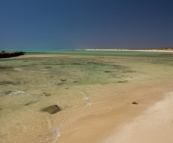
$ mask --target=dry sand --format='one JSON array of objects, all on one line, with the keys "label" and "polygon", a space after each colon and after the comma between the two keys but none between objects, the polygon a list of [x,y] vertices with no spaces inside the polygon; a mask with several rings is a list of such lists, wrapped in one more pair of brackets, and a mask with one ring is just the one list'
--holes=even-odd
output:
[{"label": "dry sand", "polygon": [[129,123],[125,123],[119,130],[119,131],[104,141],[104,143],[114,142],[123,143],[128,143],[126,142],[133,143],[154,143],[164,143],[164,142],[168,143],[172,143],[173,139],[172,132],[173,134],[173,92],[167,92],[169,93],[165,93],[165,98],[161,101],[157,102],[152,106],[146,110],[143,114],[135,118],[130,122]]}]

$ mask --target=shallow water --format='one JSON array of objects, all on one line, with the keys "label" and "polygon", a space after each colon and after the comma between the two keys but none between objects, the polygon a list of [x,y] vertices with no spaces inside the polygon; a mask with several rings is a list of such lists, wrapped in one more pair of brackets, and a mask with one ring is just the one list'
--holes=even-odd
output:
[{"label": "shallow water", "polygon": [[[91,113],[87,113],[86,109],[94,103],[105,101],[120,95],[122,91],[108,95],[102,91],[104,85],[111,84],[120,84],[137,83],[146,80],[150,80],[160,78],[169,78],[173,76],[173,56],[170,54],[142,55],[125,53],[125,55],[121,54],[110,55],[106,53],[96,54],[86,54],[82,55],[78,54],[48,54],[42,56],[34,54],[25,55],[20,57],[7,59],[0,59],[0,121],[1,125],[0,132],[0,142],[4,143],[6,142],[10,143],[11,142],[22,143],[26,137],[31,140],[24,142],[45,142],[56,143],[60,134],[61,127],[65,124],[72,122],[76,119]],[[41,109],[56,104],[63,110],[55,114],[50,114],[42,111]],[[95,91],[100,92],[100,95],[94,93]],[[98,111],[92,111],[96,113]]]}]

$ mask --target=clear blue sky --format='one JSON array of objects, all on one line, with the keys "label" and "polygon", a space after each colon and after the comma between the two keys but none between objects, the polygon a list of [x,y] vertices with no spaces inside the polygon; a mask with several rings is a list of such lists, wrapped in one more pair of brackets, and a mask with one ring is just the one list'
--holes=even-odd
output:
[{"label": "clear blue sky", "polygon": [[160,47],[173,47],[173,0],[0,0],[0,50],[13,49],[34,49],[38,50],[43,49],[51,50],[61,49],[84,48],[140,48],[147,47],[145,48]]}]

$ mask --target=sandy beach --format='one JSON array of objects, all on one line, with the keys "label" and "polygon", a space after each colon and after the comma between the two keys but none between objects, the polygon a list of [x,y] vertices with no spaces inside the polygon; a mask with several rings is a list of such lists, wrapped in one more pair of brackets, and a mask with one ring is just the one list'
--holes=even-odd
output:
[{"label": "sandy beach", "polygon": [[[126,85],[123,87],[118,87],[119,89],[124,91],[120,96],[100,103],[96,103],[87,108],[85,112],[90,113],[90,115],[85,116],[76,121],[75,124],[68,126],[66,130],[62,128],[60,137],[59,142],[67,143],[74,142],[86,142],[111,143],[115,142],[120,143],[125,143],[127,142],[132,143],[156,142],[160,143],[165,142],[172,142],[172,133],[173,129],[172,125],[173,115],[171,114],[173,109],[172,106],[172,98],[173,94],[170,89],[173,88],[169,85],[173,82],[166,82],[158,83],[147,83],[147,85]],[[131,104],[134,100],[139,104]],[[115,88],[112,87],[112,91],[116,92]],[[68,131],[70,127],[73,130]],[[163,83],[166,85],[163,87]],[[112,86],[110,84],[109,88]],[[109,92],[106,93],[110,94]]]},{"label": "sandy beach", "polygon": [[[5,143],[59,143],[115,143],[154,143],[172,143],[173,139],[172,135],[173,131],[173,80],[173,71],[172,54],[162,54],[141,55],[136,54],[124,55],[89,55],[78,55],[54,54],[26,55],[9,59],[2,60],[0,64],[0,68],[2,72],[0,76],[1,80],[0,84],[1,88],[0,95],[0,121],[1,125],[0,134],[0,142]],[[40,110],[51,105],[58,105],[62,110],[54,114],[50,114]]]}]

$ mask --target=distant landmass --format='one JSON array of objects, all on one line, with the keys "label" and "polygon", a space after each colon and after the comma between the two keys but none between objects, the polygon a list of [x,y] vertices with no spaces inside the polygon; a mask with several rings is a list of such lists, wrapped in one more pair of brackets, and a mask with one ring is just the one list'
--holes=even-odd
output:
[{"label": "distant landmass", "polygon": [[155,51],[159,50],[157,51],[162,50],[169,51],[173,51],[173,47],[165,47],[161,48],[94,48],[80,49],[74,49],[77,50],[83,50],[96,51],[94,50],[98,51],[96,50],[100,51],[98,50],[105,51],[114,51],[118,50],[116,51],[123,50],[121,51],[126,50],[124,51],[129,50],[145,50],[143,51],[147,50],[145,51],[149,50],[151,51]]},{"label": "distant landmass", "polygon": [[1,51],[0,54],[0,58],[7,58],[14,57],[18,56],[23,55],[26,53],[21,51],[19,52],[11,52]]}]

